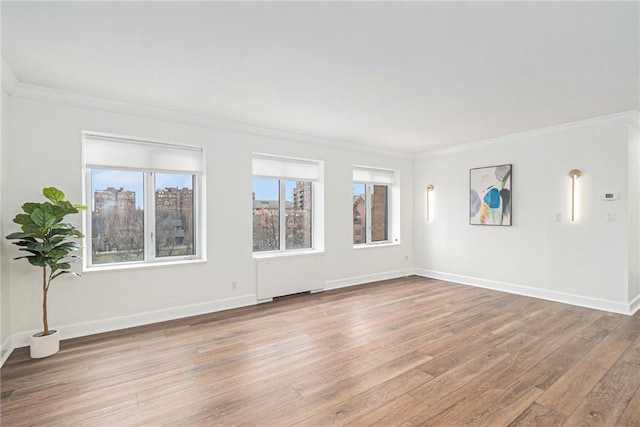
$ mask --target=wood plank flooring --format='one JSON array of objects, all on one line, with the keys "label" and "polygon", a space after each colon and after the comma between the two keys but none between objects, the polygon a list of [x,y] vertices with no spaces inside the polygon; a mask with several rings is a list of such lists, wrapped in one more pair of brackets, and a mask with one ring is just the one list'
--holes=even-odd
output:
[{"label": "wood plank flooring", "polygon": [[64,341],[60,353],[44,360],[30,360],[27,348],[15,350],[0,372],[0,423],[4,426],[166,426],[199,425],[313,426],[416,425],[463,426],[640,426],[640,315],[630,317],[417,277],[410,277],[310,295],[290,297],[261,305]]}]

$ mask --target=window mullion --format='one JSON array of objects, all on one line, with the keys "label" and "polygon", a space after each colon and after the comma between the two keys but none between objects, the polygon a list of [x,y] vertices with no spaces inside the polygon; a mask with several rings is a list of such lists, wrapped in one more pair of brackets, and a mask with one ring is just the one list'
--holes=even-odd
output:
[{"label": "window mullion", "polygon": [[371,194],[372,184],[365,184],[365,206],[366,214],[365,219],[366,241],[367,244],[372,243],[372,208],[371,204],[372,200]]},{"label": "window mullion", "polygon": [[86,200],[83,204],[89,207],[83,216],[85,237],[84,238],[84,247],[83,266],[86,267],[92,263],[93,239],[93,234],[92,223],[93,213],[95,209],[95,205],[92,193],[92,188],[91,169],[87,168],[84,171],[85,196]]},{"label": "window mullion", "polygon": [[[202,226],[201,222],[200,207],[200,199],[201,189],[200,175],[195,175],[192,177],[193,199],[193,224],[194,230],[200,230]],[[200,237],[197,233],[193,233],[194,257],[198,257],[202,256],[200,242]]]},{"label": "window mullion", "polygon": [[286,250],[286,220],[285,185],[285,180],[279,180],[279,239],[280,241],[279,250],[284,251]]},{"label": "window mullion", "polygon": [[155,174],[150,172],[144,172],[144,213],[145,259],[151,261],[155,260],[155,240],[156,236],[155,223]]},{"label": "window mullion", "polygon": [[389,186],[385,186],[386,199],[385,200],[385,217],[386,241],[390,241],[392,236],[391,229],[390,215],[391,193],[391,189]]}]

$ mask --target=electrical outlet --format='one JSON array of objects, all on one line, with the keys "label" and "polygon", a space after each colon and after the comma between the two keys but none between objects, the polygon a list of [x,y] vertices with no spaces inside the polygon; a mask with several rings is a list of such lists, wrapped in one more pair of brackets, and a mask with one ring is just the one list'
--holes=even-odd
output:
[{"label": "electrical outlet", "polygon": [[237,290],[237,283],[236,281],[232,281],[231,284],[231,288],[233,291]]}]

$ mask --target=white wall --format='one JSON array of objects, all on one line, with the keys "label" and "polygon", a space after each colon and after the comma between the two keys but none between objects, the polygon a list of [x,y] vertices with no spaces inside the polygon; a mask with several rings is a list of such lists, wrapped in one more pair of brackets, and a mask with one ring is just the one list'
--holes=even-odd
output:
[{"label": "white wall", "polygon": [[[6,226],[25,200],[40,200],[42,187],[52,185],[63,189],[71,201],[79,202],[82,198],[81,144],[80,131],[87,130],[204,146],[207,150],[207,227],[208,263],[83,274],[83,278],[65,277],[54,283],[50,291],[50,325],[63,327],[63,336],[76,335],[201,311],[208,311],[255,303],[255,277],[252,253],[252,213],[251,152],[258,152],[323,160],[325,164],[325,260],[327,289],[376,279],[402,275],[413,260],[413,161],[409,159],[217,130],[210,128],[33,100],[11,96],[5,149],[6,163],[4,190],[6,203],[2,209],[3,235],[14,229]],[[353,163],[400,170],[402,198],[402,243],[395,246],[354,250],[352,246],[351,216],[352,208],[351,180]],[[9,270],[11,311],[11,330],[14,335],[40,327],[38,274],[24,262],[11,261]],[[232,292],[231,281],[237,282],[237,290]],[[19,159],[28,159],[28,167]]]},{"label": "white wall", "polygon": [[[10,244],[4,239],[6,227],[4,215],[0,216],[0,229],[2,232],[0,246],[0,365],[8,354],[10,347],[11,326],[10,319],[10,293],[8,268],[9,260],[8,256],[4,256],[7,252],[6,247]],[[8,96],[4,90],[0,90],[1,101],[0,106],[0,208],[0,212],[4,212],[6,205],[4,201],[5,195],[4,187],[7,180],[5,176],[6,169],[4,163],[6,158],[5,151],[6,138],[5,133],[7,121],[7,106]]]},{"label": "white wall", "polygon": [[629,155],[628,161],[629,167],[629,205],[631,221],[630,226],[630,231],[628,236],[629,242],[629,291],[628,295],[629,301],[632,301],[640,296],[640,190],[640,132],[637,127],[638,120],[628,125]]},{"label": "white wall", "polygon": [[[603,119],[515,136],[490,143],[467,146],[456,151],[436,153],[417,160],[415,165],[416,239],[416,266],[420,274],[519,293],[622,312],[628,309],[629,198],[628,181],[628,117]],[[469,226],[469,168],[513,163],[513,227]],[[570,223],[570,180],[567,172],[574,168],[581,169],[583,173],[577,183],[578,205],[577,222]],[[425,187],[433,183],[433,221],[425,221]],[[600,201],[601,194],[606,191],[618,192],[620,197],[617,201]],[[608,213],[616,214],[616,222],[607,222]],[[559,213],[562,221],[556,220]]]},{"label": "white wall", "polygon": [[[87,130],[205,146],[207,150],[207,226],[208,262],[200,264],[88,273],[81,278],[61,277],[50,291],[50,324],[62,328],[66,337],[255,303],[255,269],[251,249],[251,152],[318,159],[325,162],[325,289],[329,289],[402,275],[416,270],[419,274],[621,312],[628,310],[630,300],[640,295],[637,223],[629,220],[638,217],[640,206],[637,181],[640,174],[640,146],[637,129],[629,127],[626,115],[534,132],[412,159],[255,135],[149,118],[141,114],[125,114],[3,95],[0,204],[2,236],[18,228],[10,221],[25,200],[39,200],[42,187],[52,185],[62,188],[71,201],[82,201],[80,131]],[[353,163],[400,170],[402,243],[394,246],[353,249],[351,241],[351,180]],[[21,346],[29,332],[40,328],[40,297],[37,273],[25,263],[10,260],[17,252],[3,238],[0,304],[2,311],[0,333],[4,342],[11,334]],[[468,169],[504,163],[513,163],[513,227],[485,227],[468,225]],[[580,168],[584,175],[578,180],[579,206],[578,221],[569,223],[570,169]],[[433,183],[432,222],[425,219],[425,186]],[[616,191],[621,198],[613,203],[599,200],[604,191]],[[615,213],[617,222],[607,222],[607,213]]]}]

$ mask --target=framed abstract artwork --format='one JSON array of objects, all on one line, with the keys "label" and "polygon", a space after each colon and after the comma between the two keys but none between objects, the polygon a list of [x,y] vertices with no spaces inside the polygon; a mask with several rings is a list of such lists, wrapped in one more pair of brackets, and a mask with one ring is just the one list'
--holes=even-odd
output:
[{"label": "framed abstract artwork", "polygon": [[494,166],[470,169],[470,191],[469,220],[471,225],[487,225],[508,226],[512,225],[512,164]]}]

